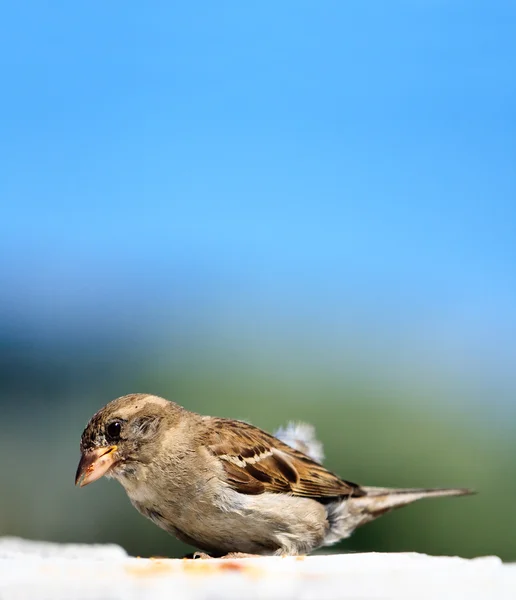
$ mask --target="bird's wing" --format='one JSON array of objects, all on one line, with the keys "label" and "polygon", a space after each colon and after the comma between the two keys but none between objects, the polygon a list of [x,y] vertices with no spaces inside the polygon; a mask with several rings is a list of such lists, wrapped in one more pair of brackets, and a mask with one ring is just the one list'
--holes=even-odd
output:
[{"label": "bird's wing", "polygon": [[322,500],[345,496],[360,496],[364,494],[358,485],[342,480],[306,455],[290,447],[271,435],[245,422],[215,418],[210,418],[211,439],[207,447],[209,452],[221,461],[224,468],[227,483],[238,492],[246,494],[260,494],[265,492],[282,493]]}]

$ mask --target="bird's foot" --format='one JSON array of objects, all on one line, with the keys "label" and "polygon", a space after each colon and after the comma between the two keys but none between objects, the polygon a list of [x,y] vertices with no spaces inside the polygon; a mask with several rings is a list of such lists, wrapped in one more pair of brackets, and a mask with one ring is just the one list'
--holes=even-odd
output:
[{"label": "bird's foot", "polygon": [[203,552],[198,551],[193,553],[188,554],[183,557],[185,559],[209,559],[214,558],[208,554]]},{"label": "bird's foot", "polygon": [[192,558],[195,559],[210,559],[213,557],[208,554],[203,552],[198,551],[194,553],[193,554]]},{"label": "bird's foot", "polygon": [[237,552],[232,552],[222,556],[210,556],[209,554],[199,551],[189,554],[183,557],[189,559],[209,559],[213,558],[228,559],[254,558],[256,558],[261,555],[252,554]]},{"label": "bird's foot", "polygon": [[225,555],[220,557],[220,558],[225,559],[232,559],[251,558],[257,558],[261,555],[245,553],[237,552],[232,552]]}]

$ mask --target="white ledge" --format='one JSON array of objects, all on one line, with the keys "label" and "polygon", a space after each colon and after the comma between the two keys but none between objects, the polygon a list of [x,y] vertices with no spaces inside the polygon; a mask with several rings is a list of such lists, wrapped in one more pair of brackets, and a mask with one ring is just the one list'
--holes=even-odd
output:
[{"label": "white ledge", "polygon": [[351,554],[285,558],[269,557],[233,560],[216,560],[146,559],[129,557],[119,546],[65,545],[26,541],[13,538],[0,538],[0,596],[1,600],[46,598],[60,600],[91,599],[114,600],[132,598],[151,598],[155,600],[250,600],[262,598],[287,600],[330,599],[428,599],[433,598],[513,600],[516,596],[516,564],[505,564],[497,557],[483,557],[470,560],[457,557],[437,557],[414,553],[383,554],[379,553]]}]

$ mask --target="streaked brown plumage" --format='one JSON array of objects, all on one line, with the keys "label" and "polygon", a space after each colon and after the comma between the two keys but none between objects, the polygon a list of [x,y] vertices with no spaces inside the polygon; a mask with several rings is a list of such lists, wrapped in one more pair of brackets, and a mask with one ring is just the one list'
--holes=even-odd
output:
[{"label": "streaked brown plumage", "polygon": [[77,471],[76,482],[83,486],[104,475],[116,478],[124,487],[133,505],[145,516],[183,541],[215,555],[237,552],[259,554],[305,554],[321,546],[330,545],[350,535],[355,528],[391,510],[422,498],[470,494],[468,489],[394,489],[365,487],[343,480],[323,467],[308,451],[314,440],[300,442],[289,440],[289,444],[245,422],[198,415],[162,398],[145,394],[134,394],[114,400],[93,416],[82,435],[81,446],[82,457]]},{"label": "streaked brown plumage", "polygon": [[210,430],[206,437],[207,447],[212,455],[222,460],[228,483],[237,491],[244,494],[287,493],[296,496],[311,498],[337,498],[351,495],[358,496],[362,495],[359,486],[342,480],[306,455],[290,447],[271,435],[245,422],[219,418],[210,418]]}]

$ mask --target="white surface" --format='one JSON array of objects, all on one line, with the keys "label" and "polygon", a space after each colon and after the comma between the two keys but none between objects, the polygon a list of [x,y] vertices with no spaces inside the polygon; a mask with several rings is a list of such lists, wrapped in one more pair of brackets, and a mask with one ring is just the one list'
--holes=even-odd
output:
[{"label": "white surface", "polygon": [[392,554],[356,554],[281,558],[273,557],[233,560],[213,560],[141,559],[128,557],[122,549],[114,546],[60,545],[5,538],[0,538],[0,600],[29,599],[100,599],[104,600],[133,599],[215,600],[292,599],[408,599],[412,600],[432,598],[469,599],[516,599],[516,564],[503,564],[498,557],[486,557],[469,560],[453,557],[433,557],[414,553]]},{"label": "white surface", "polygon": [[94,544],[90,545],[86,544],[61,544],[39,541],[35,541],[12,537],[0,537],[0,559],[8,559],[34,557],[42,558],[78,559],[101,560],[109,560],[127,558],[127,554],[125,550],[118,545],[110,544]]}]

